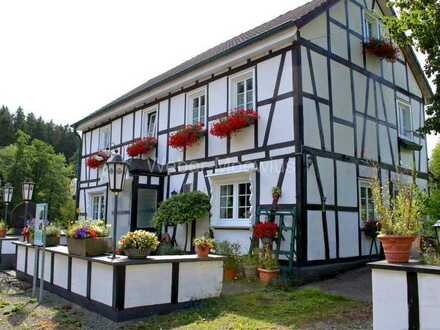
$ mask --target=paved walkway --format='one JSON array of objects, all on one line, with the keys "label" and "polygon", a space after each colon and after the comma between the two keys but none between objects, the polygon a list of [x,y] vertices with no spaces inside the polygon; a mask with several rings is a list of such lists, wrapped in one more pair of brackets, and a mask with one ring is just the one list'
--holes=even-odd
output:
[{"label": "paved walkway", "polygon": [[370,303],[372,302],[371,295],[371,270],[367,267],[363,267],[361,268],[343,273],[335,277],[330,279],[312,283],[305,285],[305,287],[315,287],[327,292],[335,293],[348,298],[365,302]]}]

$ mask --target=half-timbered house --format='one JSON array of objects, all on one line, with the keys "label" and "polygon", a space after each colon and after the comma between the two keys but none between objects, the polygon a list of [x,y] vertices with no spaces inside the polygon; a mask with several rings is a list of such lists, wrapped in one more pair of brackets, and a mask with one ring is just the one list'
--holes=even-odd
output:
[{"label": "half-timbered house", "polygon": [[[372,37],[385,38],[386,31],[380,21],[380,15],[395,15],[382,0],[314,0],[221,44],[146,82],[74,124],[82,133],[82,158],[77,201],[81,216],[112,222],[113,201],[107,187],[105,168],[91,169],[85,164],[88,157],[102,149],[118,150],[125,159],[129,159],[125,149],[135,139],[149,135],[157,137],[157,146],[150,156],[129,160],[130,168],[125,191],[120,195],[118,235],[137,228],[153,229],[152,216],[161,200],[181,191],[200,190],[210,195],[212,207],[209,218],[198,222],[191,235],[200,235],[211,229],[216,240],[239,242],[244,252],[249,248],[252,225],[264,210],[272,206],[272,187],[280,187],[282,191],[278,209],[286,211],[281,250],[290,251],[286,256],[301,266],[357,260],[370,254],[370,241],[362,231],[363,223],[375,215],[369,184],[372,177],[377,176],[382,180],[396,182],[398,172],[403,180],[411,180],[411,171],[415,169],[417,184],[425,190],[427,186],[427,158],[426,137],[416,131],[424,122],[424,107],[432,92],[412,49],[402,48],[393,63],[365,52],[362,43]],[[242,107],[257,110],[259,118],[256,123],[226,138],[219,138],[208,133],[210,127],[233,110]],[[201,122],[208,132],[193,146],[180,150],[169,147],[169,136],[186,125]],[[184,226],[177,228],[177,244],[182,248],[187,234]]]}]

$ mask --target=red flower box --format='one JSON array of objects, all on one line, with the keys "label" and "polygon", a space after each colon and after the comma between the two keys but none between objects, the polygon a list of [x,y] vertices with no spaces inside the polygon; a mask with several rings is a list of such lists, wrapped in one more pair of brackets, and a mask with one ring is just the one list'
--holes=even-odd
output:
[{"label": "red flower box", "polygon": [[157,144],[157,139],[154,137],[149,136],[151,137],[143,137],[145,138],[135,140],[132,144],[128,146],[127,151],[128,155],[132,157],[134,157],[143,154],[148,154],[154,149]]},{"label": "red flower box", "polygon": [[97,168],[101,166],[108,160],[110,156],[110,152],[108,151],[100,151],[95,154],[91,156],[87,159],[87,166],[94,169],[95,168]]},{"label": "red flower box", "polygon": [[264,222],[258,223],[254,226],[253,231],[253,237],[257,239],[268,238],[274,239],[277,235],[278,231],[278,226],[275,222],[271,222],[267,221],[268,222]]},{"label": "red flower box", "polygon": [[390,62],[395,62],[397,58],[398,52],[399,54],[399,49],[390,42],[382,39],[370,38],[369,42],[364,42],[363,45],[364,52],[372,54],[382,59],[385,59]]},{"label": "red flower box", "polygon": [[169,138],[169,146],[173,148],[182,149],[191,146],[197,142],[204,135],[203,128],[203,124],[198,123],[200,124],[188,125],[176,132],[171,134]]},{"label": "red flower box", "polygon": [[215,136],[222,138],[229,136],[236,131],[245,127],[247,127],[255,123],[258,119],[258,115],[256,111],[247,109],[237,109],[232,112],[226,117],[213,124],[210,130],[210,133]]}]

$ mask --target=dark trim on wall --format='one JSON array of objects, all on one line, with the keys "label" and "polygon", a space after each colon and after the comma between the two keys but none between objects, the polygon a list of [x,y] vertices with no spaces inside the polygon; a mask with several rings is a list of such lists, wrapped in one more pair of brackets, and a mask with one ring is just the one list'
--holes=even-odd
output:
[{"label": "dark trim on wall", "polygon": [[124,310],[125,296],[125,292],[126,270],[126,266],[124,265],[115,265],[113,268],[113,306],[116,310],[121,311],[119,310]]},{"label": "dark trim on wall", "polygon": [[407,282],[407,290],[408,312],[408,330],[416,330],[420,329],[419,308],[418,280],[418,276],[416,272],[406,272]]},{"label": "dark trim on wall", "polygon": [[[87,299],[90,299],[91,289],[91,279],[92,267],[92,263],[89,259],[87,262],[87,278],[86,295]],[[53,283],[52,281],[51,284]]]},{"label": "dark trim on wall", "polygon": [[171,292],[171,303],[174,304],[178,303],[179,280],[179,263],[177,262],[173,262],[172,265]]}]

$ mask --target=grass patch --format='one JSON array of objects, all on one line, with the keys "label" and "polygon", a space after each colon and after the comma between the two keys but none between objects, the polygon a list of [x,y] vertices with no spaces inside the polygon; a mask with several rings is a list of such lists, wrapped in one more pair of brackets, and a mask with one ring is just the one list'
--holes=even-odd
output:
[{"label": "grass patch", "polygon": [[152,317],[145,321],[136,323],[127,327],[131,329],[225,329],[273,329],[296,328],[313,321],[336,317],[341,314],[364,304],[352,301],[336,295],[325,293],[317,289],[308,288],[288,291],[283,290],[265,289],[250,293],[224,297],[203,302],[200,306],[166,315]]}]

